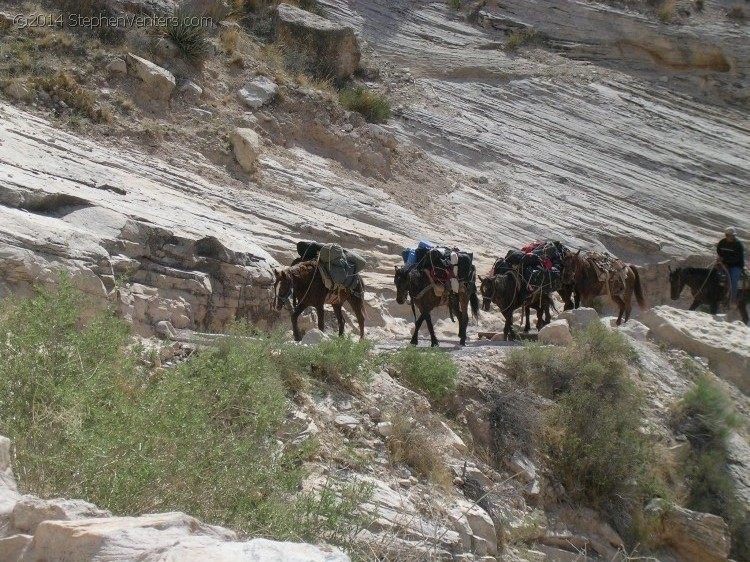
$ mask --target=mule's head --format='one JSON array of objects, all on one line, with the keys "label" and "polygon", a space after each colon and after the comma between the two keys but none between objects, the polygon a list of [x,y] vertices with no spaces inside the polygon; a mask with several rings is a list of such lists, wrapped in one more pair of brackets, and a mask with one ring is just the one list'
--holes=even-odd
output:
[{"label": "mule's head", "polygon": [[580,251],[579,249],[576,253],[568,252],[563,256],[562,265],[561,280],[563,284],[568,285],[574,284],[577,271],[581,258],[579,257]]},{"label": "mule's head", "polygon": [[405,304],[407,296],[409,292],[409,270],[405,267],[395,266],[394,283],[396,287],[396,300],[398,304]]},{"label": "mule's head", "polygon": [[289,305],[293,294],[293,279],[288,270],[280,270],[274,269],[274,308],[277,310],[281,310],[285,305]]},{"label": "mule's head", "polygon": [[672,300],[676,300],[679,298],[682,291],[684,287],[684,280],[682,276],[682,271],[680,267],[672,271],[671,266],[668,268],[669,274],[670,292],[670,296]]},{"label": "mule's head", "polygon": [[483,298],[482,305],[482,310],[486,311],[486,312],[490,311],[492,300],[493,295],[494,297],[494,286],[495,276],[490,276],[486,277],[480,277],[480,291]]}]

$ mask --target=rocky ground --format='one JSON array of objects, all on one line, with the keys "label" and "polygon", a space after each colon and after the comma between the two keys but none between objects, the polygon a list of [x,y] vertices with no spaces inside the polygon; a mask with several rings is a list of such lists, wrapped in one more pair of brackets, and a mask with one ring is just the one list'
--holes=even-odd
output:
[{"label": "rocky ground", "polygon": [[[11,16],[48,8],[5,0],[0,8],[11,19],[1,19],[0,65],[7,74],[0,103],[0,296],[31,294],[34,283],[55,283],[64,269],[98,308],[114,303],[142,337],[218,329],[240,317],[263,329],[288,324],[288,313],[272,311],[272,268],[291,262],[297,239],[336,241],[361,253],[371,265],[365,275],[368,334],[387,350],[409,338],[411,310],[396,304],[391,277],[402,247],[421,239],[441,240],[474,251],[480,273],[509,248],[537,238],[556,238],[573,248],[606,250],[642,267],[650,305],[667,303],[666,265],[712,263],[714,243],[729,223],[747,238],[749,125],[748,116],[748,28],[724,2],[666,3],[667,12],[641,3],[459,3],[458,11],[443,1],[320,1],[324,16],[354,29],[363,53],[356,81],[388,97],[394,116],[378,126],[341,107],[333,84],[312,79],[290,68],[287,52],[233,25],[217,26],[210,37],[213,53],[202,66],[190,65],[164,40],[154,44],[138,30],[116,47],[58,28],[18,28]],[[304,419],[360,444],[368,463],[358,476],[376,487],[370,509],[379,516],[369,541],[387,552],[409,552],[417,559],[495,557],[510,560],[565,560],[591,548],[610,561],[623,542],[613,530],[580,507],[548,509],[557,498],[528,458],[508,458],[508,465],[494,466],[478,456],[483,392],[509,383],[502,366],[508,348],[497,342],[478,344],[475,333],[499,329],[499,315],[494,311],[470,326],[471,346],[453,353],[461,368],[463,401],[452,429],[435,413],[432,421],[454,478],[465,485],[466,470],[493,496],[499,515],[452,487],[441,490],[389,465],[385,443],[390,408],[432,412],[424,400],[381,372],[365,397],[311,406]],[[650,424],[666,433],[663,409],[683,394],[689,383],[677,368],[683,354],[706,358],[707,366],[725,381],[739,412],[747,416],[748,334],[732,314],[718,318],[661,306],[635,316],[643,322],[624,329],[639,352],[652,408]],[[28,561],[46,556],[44,539],[14,519],[28,505],[48,519],[79,519],[89,512],[28,499],[22,504],[12,490],[5,512],[15,538],[0,539],[7,552],[22,552]],[[45,67],[64,69],[94,98],[98,113],[83,114],[57,90],[40,88],[34,73]],[[182,515],[169,515],[168,522],[108,520],[107,548],[119,549],[119,534],[131,526],[179,535],[196,526]],[[747,435],[739,430],[731,439],[735,479],[747,505],[750,497]],[[218,540],[217,553],[251,552],[253,543],[232,543],[229,533],[197,526],[200,544]],[[456,344],[456,325],[441,317],[437,334],[449,349]],[[76,524],[43,525],[45,532],[76,534]],[[660,559],[702,559],[696,558],[672,551]],[[679,350],[666,355],[657,343]]]}]

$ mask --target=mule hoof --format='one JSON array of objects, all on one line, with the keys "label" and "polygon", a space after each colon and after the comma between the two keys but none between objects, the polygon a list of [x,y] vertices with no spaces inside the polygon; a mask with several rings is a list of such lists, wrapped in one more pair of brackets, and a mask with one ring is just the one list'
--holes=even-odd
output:
[{"label": "mule hoof", "polygon": [[435,341],[431,342],[431,347],[439,347],[439,343],[438,341]]}]

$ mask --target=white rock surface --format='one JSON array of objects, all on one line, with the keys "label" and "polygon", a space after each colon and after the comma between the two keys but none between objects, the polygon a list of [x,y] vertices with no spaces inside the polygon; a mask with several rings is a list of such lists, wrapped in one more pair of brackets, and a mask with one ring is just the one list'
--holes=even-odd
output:
[{"label": "white rock surface", "polygon": [[669,306],[658,306],[641,315],[641,321],[650,328],[651,335],[657,340],[682,349],[691,355],[708,358],[711,369],[717,374],[736,385],[744,394],[750,394],[750,328],[738,322],[731,323],[718,321],[708,314],[700,312],[675,309]]},{"label": "white rock surface", "polygon": [[264,76],[259,76],[241,88],[238,92],[239,98],[243,104],[252,109],[258,109],[274,100],[278,93],[278,85],[272,80]]},{"label": "white rock surface", "polygon": [[167,70],[147,60],[128,52],[126,57],[127,73],[141,79],[144,94],[153,99],[158,100],[165,101],[169,99],[176,85],[175,77]]},{"label": "white rock surface", "polygon": [[582,307],[580,308],[560,312],[557,317],[558,320],[567,320],[571,329],[586,330],[591,322],[600,319],[595,309],[586,307]]},{"label": "white rock surface", "polygon": [[48,521],[39,525],[32,541],[28,546],[18,562],[62,562],[66,560],[106,561],[111,562],[138,560],[145,562],[158,562],[168,560],[191,562],[210,560],[232,560],[252,562],[346,562],[350,559],[339,551],[333,549],[325,550],[305,544],[275,542],[264,539],[256,539],[246,542],[238,542],[234,533],[222,528],[206,525],[182,513],[164,513],[137,517],[124,517],[75,521]]},{"label": "white rock surface", "polygon": [[311,329],[307,330],[300,343],[306,345],[315,345],[320,343],[326,341],[330,340],[330,336],[316,328]]},{"label": "white rock surface", "polygon": [[538,334],[538,341],[543,344],[564,345],[568,345],[573,343],[573,339],[571,334],[569,325],[567,320],[557,320],[554,320],[540,330]]},{"label": "white rock surface", "polygon": [[244,170],[249,173],[254,173],[256,170],[256,165],[261,149],[261,141],[259,136],[254,130],[247,128],[236,128],[229,139],[232,146],[234,155],[237,161]]},{"label": "white rock surface", "polygon": [[13,509],[11,516],[12,527],[18,532],[25,534],[34,534],[39,524],[44,521],[57,520],[67,521],[94,518],[111,517],[111,513],[105,510],[101,510],[93,504],[80,500],[55,499],[45,500],[34,496],[24,495],[18,500]]}]

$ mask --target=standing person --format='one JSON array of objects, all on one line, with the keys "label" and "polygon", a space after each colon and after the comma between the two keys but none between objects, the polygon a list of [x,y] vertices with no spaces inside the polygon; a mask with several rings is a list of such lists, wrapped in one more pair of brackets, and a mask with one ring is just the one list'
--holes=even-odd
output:
[{"label": "standing person", "polygon": [[731,304],[736,304],[741,275],[744,265],[744,251],[743,246],[740,241],[736,238],[736,230],[732,227],[725,229],[725,237],[718,242],[717,247],[717,252],[720,261],[727,269],[731,290]]}]

